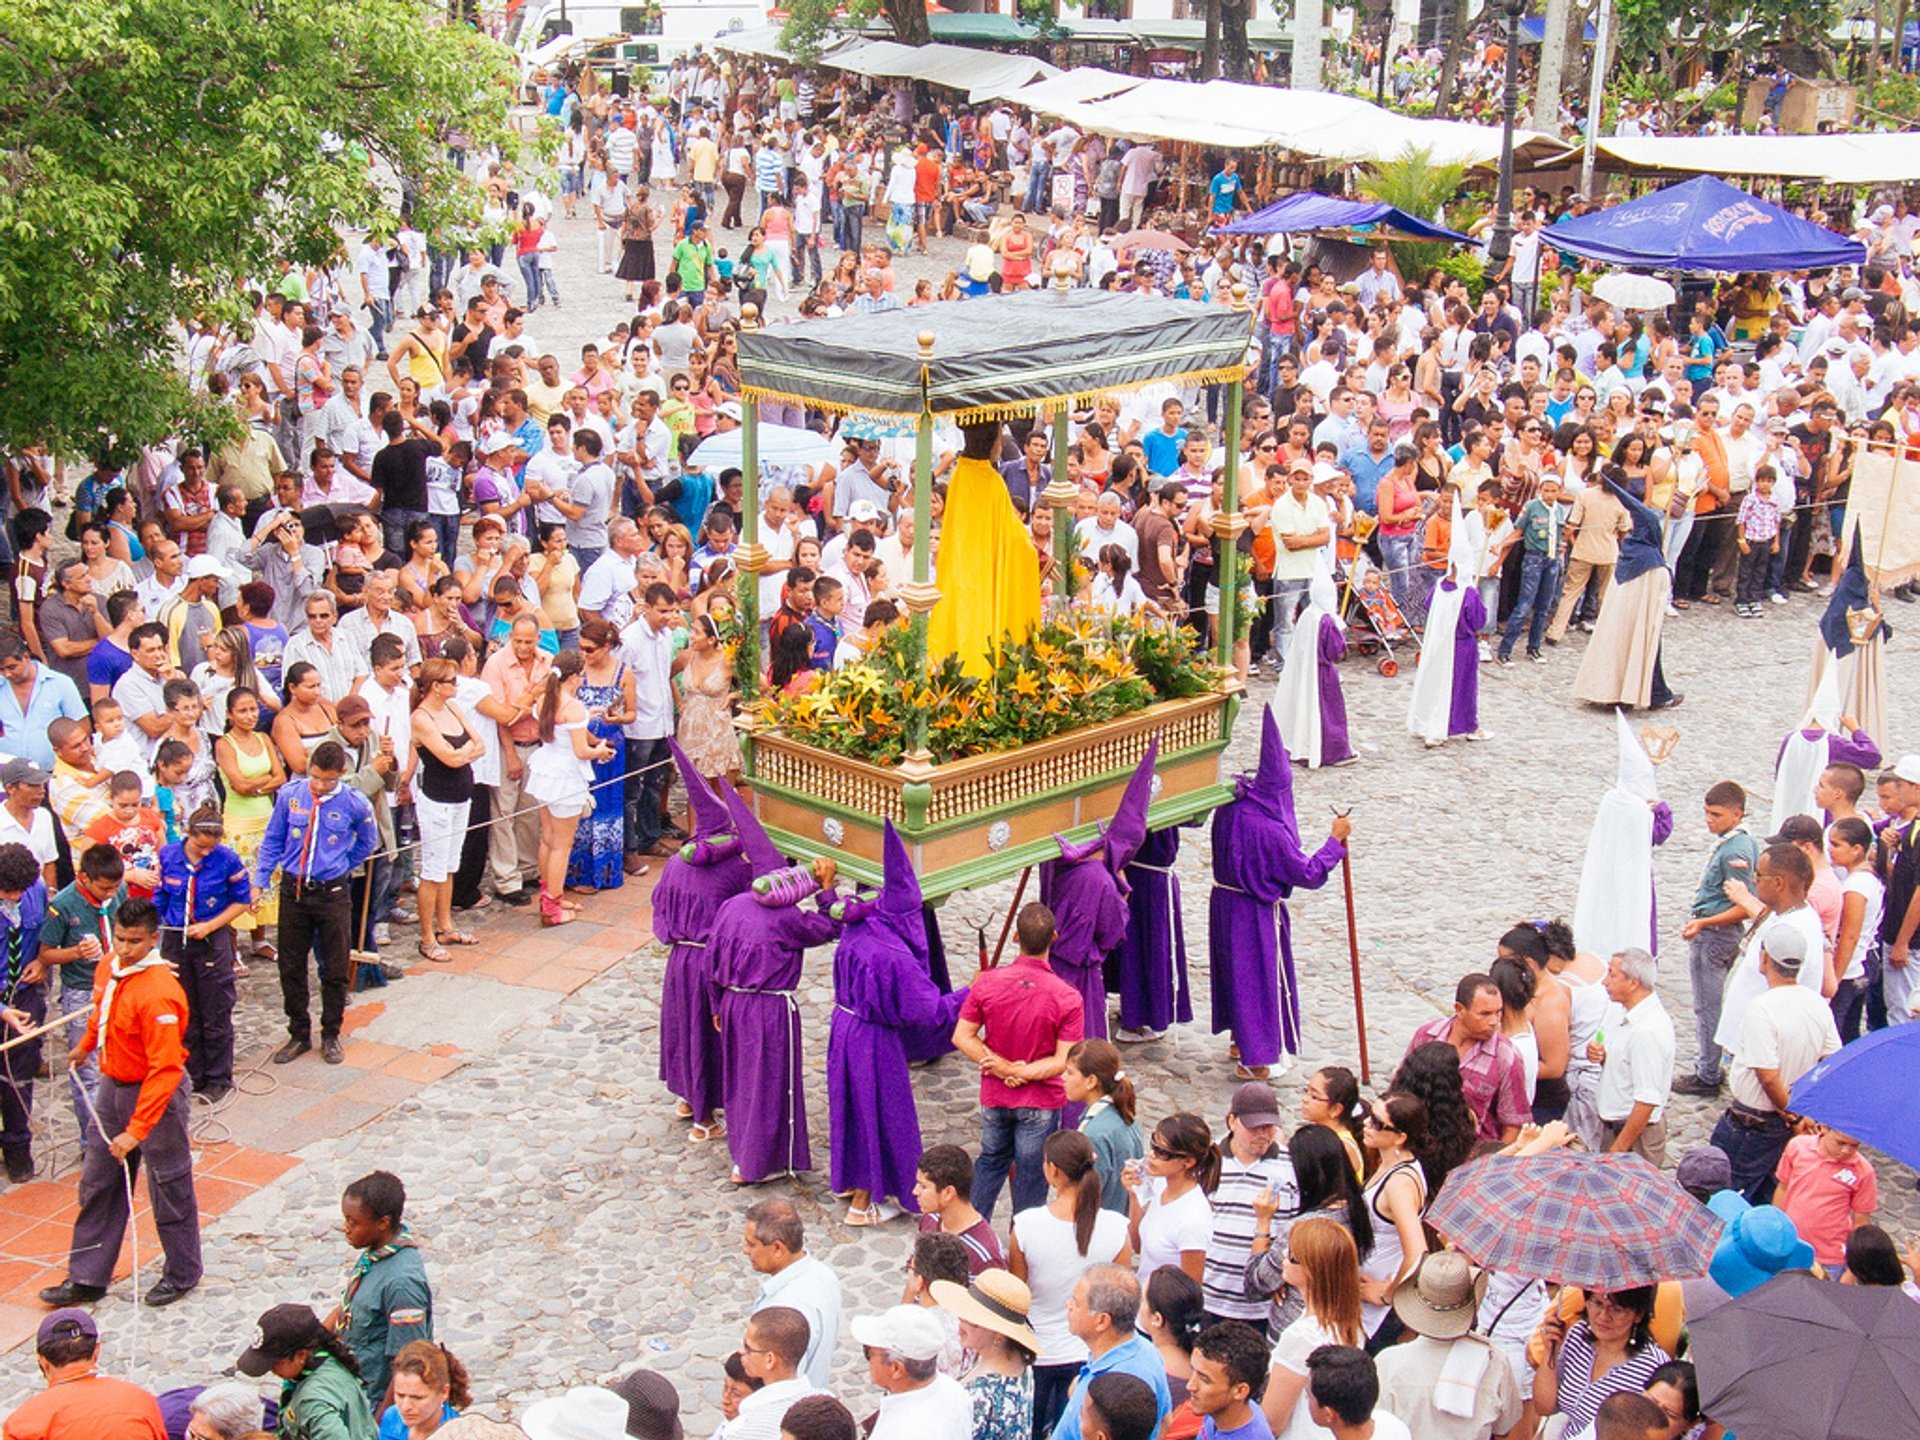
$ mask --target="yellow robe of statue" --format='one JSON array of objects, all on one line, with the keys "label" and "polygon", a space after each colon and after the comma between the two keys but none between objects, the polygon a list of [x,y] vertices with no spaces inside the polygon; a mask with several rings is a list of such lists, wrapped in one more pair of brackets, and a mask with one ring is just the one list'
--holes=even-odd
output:
[{"label": "yellow robe of statue", "polygon": [[937,558],[936,583],[942,597],[929,616],[929,656],[936,665],[949,654],[958,654],[967,672],[984,675],[1004,633],[1022,639],[1041,617],[1040,580],[1037,552],[997,469],[988,461],[962,457],[951,472]]}]

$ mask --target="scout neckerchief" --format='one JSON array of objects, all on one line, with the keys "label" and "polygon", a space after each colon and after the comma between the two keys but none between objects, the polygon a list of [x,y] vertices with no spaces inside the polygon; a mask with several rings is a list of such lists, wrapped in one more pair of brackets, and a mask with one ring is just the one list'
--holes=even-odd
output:
[{"label": "scout neckerchief", "polygon": [[24,952],[24,930],[19,902],[0,903],[0,916],[8,923],[5,947],[5,973],[7,1002],[11,1004],[21,982],[25,965]]},{"label": "scout neckerchief", "polygon": [[145,959],[124,966],[113,951],[108,950],[103,957],[108,969],[108,979],[102,993],[96,1031],[98,1043],[104,1050],[112,1006],[121,982],[147,970],[168,967],[169,963],[157,946]]},{"label": "scout neckerchief", "polygon": [[319,813],[326,797],[313,795],[309,789],[311,806],[296,877],[304,883],[312,880],[312,865],[319,832]]},{"label": "scout neckerchief", "polygon": [[400,1235],[391,1243],[368,1248],[357,1257],[350,1271],[340,1307],[339,1333],[345,1334],[351,1325],[353,1299],[367,1276],[376,1264],[395,1255],[404,1249],[417,1249],[417,1243],[403,1224]]}]

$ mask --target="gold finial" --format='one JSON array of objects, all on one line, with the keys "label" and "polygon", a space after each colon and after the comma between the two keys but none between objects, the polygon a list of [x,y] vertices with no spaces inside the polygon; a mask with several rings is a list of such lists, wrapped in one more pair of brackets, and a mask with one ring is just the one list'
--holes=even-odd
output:
[{"label": "gold finial", "polygon": [[922,330],[917,336],[917,341],[921,354],[921,359],[931,359],[936,339],[934,332]]}]

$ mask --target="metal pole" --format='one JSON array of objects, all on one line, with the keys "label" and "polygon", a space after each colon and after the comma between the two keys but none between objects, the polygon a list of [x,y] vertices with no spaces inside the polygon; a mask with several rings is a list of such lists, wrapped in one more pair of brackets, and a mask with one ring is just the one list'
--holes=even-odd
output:
[{"label": "metal pole", "polygon": [[1504,264],[1510,253],[1514,223],[1512,206],[1514,155],[1514,132],[1519,101],[1518,62],[1519,27],[1526,0],[1503,0],[1507,23],[1503,105],[1502,138],[1494,226],[1489,240],[1488,269],[1491,274]]},{"label": "metal pole", "polygon": [[1593,196],[1597,138],[1603,117],[1605,70],[1612,37],[1613,13],[1612,0],[1600,0],[1594,49],[1590,63],[1590,79],[1581,174],[1581,194],[1589,199]]}]

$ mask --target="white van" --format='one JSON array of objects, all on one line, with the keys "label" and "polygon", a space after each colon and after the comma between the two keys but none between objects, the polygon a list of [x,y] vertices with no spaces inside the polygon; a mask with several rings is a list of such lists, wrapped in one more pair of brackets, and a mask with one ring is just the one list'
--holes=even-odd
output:
[{"label": "white van", "polygon": [[661,77],[673,60],[700,46],[710,46],[722,34],[768,24],[768,7],[764,0],[655,0],[648,4],[579,3],[575,0],[528,0],[509,22],[503,40],[522,58],[555,38],[567,34],[583,37],[621,35],[629,37],[619,45],[619,60],[634,70],[649,69]]}]

